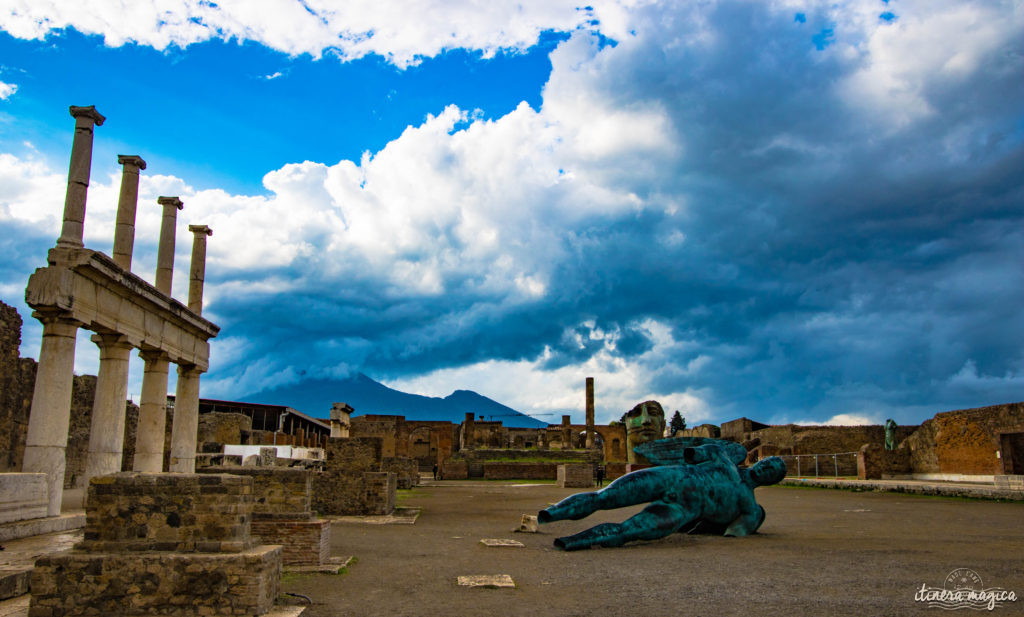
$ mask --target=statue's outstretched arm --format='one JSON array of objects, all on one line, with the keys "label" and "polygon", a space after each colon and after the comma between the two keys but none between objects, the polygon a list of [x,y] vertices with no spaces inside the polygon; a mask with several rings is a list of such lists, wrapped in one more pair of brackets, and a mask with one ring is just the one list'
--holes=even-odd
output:
[{"label": "statue's outstretched arm", "polygon": [[678,471],[664,467],[658,467],[638,471],[619,478],[600,491],[578,493],[570,496],[538,513],[538,522],[545,523],[566,519],[577,520],[585,517],[598,510],[614,509],[658,500],[671,488],[678,484]]},{"label": "statue's outstretched arm", "polygon": [[733,521],[725,531],[723,535],[740,537],[749,535],[755,533],[765,519],[765,512],[762,506],[758,504],[751,499],[751,507],[747,507],[735,521]]},{"label": "statue's outstretched arm", "polygon": [[566,550],[580,550],[596,545],[608,547],[620,546],[626,542],[637,540],[653,540],[670,535],[697,518],[697,514],[676,503],[659,502],[652,503],[639,513],[621,523],[604,523],[573,535],[556,539],[554,543],[556,547]]}]

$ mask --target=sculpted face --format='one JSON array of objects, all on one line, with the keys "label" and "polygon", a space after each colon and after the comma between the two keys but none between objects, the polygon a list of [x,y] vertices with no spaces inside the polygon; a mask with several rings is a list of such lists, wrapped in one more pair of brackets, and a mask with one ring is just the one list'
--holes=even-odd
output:
[{"label": "sculpted face", "polygon": [[659,403],[655,401],[648,401],[636,406],[625,415],[624,422],[626,427],[628,447],[627,452],[628,461],[632,463],[646,463],[647,461],[633,452],[633,448],[640,444],[659,439],[663,437],[666,424],[664,411]]}]

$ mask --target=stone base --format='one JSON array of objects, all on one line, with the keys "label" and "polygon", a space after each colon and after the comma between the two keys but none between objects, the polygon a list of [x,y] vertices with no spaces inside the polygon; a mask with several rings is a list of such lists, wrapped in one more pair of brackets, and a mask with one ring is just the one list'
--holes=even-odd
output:
[{"label": "stone base", "polygon": [[317,566],[327,562],[330,550],[330,522],[326,520],[310,519],[301,520],[273,518],[265,519],[256,515],[251,524],[251,532],[263,544],[281,545],[283,549],[282,558],[284,566]]},{"label": "stone base", "polygon": [[593,466],[589,464],[562,464],[557,466],[557,482],[559,487],[566,488],[589,488],[594,486],[594,473]]},{"label": "stone base", "polygon": [[178,553],[158,552],[96,553],[74,550],[51,554],[38,559],[31,580],[32,598],[28,617],[55,617],[85,615],[157,615],[173,617],[262,615],[270,610],[278,593],[282,555],[281,546],[262,545],[239,553]]},{"label": "stone base", "polygon": [[46,473],[0,473],[0,523],[7,523],[31,519],[47,517],[48,499],[46,477]]}]

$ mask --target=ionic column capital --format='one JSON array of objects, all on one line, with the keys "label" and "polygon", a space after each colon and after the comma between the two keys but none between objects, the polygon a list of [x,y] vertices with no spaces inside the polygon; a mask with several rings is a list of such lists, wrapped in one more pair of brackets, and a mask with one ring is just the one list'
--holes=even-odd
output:
[{"label": "ionic column capital", "polygon": [[90,121],[97,126],[102,126],[106,118],[96,110],[94,105],[88,106],[69,106],[69,114],[74,117],[79,121]]},{"label": "ionic column capital", "polygon": [[133,167],[139,170],[145,170],[147,165],[144,159],[137,155],[117,155],[117,159],[118,163],[126,167]]},{"label": "ionic column capital", "polygon": [[212,229],[206,225],[189,225],[188,228],[190,232],[194,233],[197,237],[203,235],[210,236],[214,235]]},{"label": "ionic column capital", "polygon": [[157,202],[161,205],[165,206],[165,209],[171,205],[179,210],[183,210],[183,203],[178,196],[161,196],[157,198]]}]

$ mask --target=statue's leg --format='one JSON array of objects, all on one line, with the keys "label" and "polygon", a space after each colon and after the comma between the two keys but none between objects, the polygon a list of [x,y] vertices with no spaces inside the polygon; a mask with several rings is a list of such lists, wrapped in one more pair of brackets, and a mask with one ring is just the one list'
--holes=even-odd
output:
[{"label": "statue's leg", "polygon": [[621,523],[604,523],[573,535],[556,539],[553,545],[564,550],[578,550],[597,545],[608,547],[620,546],[628,541],[657,539],[671,534],[695,520],[696,514],[675,503],[655,502],[636,515]]},{"label": "statue's leg", "polygon": [[619,508],[654,501],[660,498],[673,478],[672,472],[665,468],[650,468],[631,473],[617,479],[601,490],[593,492],[576,493],[538,513],[538,523],[546,523],[565,519],[576,520],[581,519],[598,510]]}]

